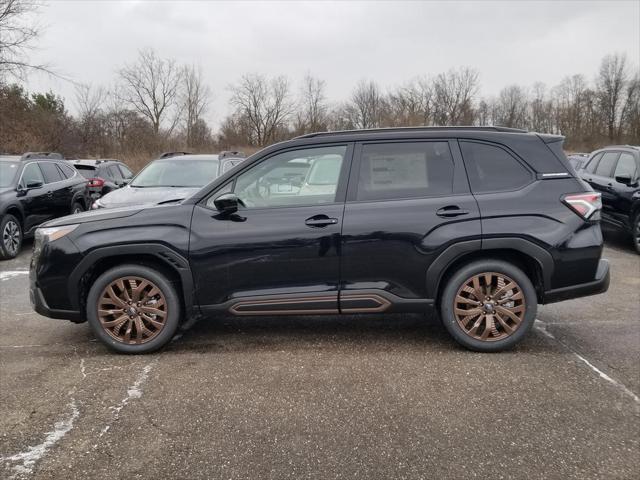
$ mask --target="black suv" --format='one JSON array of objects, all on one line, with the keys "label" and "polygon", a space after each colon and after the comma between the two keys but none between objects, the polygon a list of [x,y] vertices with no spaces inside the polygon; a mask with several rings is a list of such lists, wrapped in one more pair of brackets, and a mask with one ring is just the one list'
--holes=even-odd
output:
[{"label": "black suv", "polygon": [[21,156],[0,156],[0,232],[1,236],[0,247],[0,259],[13,258],[19,253],[23,238],[31,236],[38,225],[48,220],[83,211],[89,207],[86,180],[57,153],[40,152],[36,153],[27,153]]},{"label": "black suv", "polygon": [[130,181],[133,176],[132,171],[122,162],[118,160],[108,159],[100,160],[73,160],[72,164],[88,181],[89,192],[92,200],[97,199],[116,189],[123,187]]},{"label": "black suv", "polygon": [[601,193],[603,207],[602,212],[602,220],[609,224],[627,231],[632,235],[636,250],[640,254],[640,146],[611,146],[593,152],[586,166],[580,173],[581,177],[592,186],[595,191]]},{"label": "black suv", "polygon": [[95,334],[110,348],[128,353],[149,352],[167,343],[184,320],[226,314],[239,316],[419,312],[436,307],[446,328],[461,345],[480,351],[496,351],[512,346],[524,337],[534,322],[538,305],[607,291],[609,280],[609,263],[601,258],[600,195],[576,177],[562,150],[562,137],[492,127],[365,130],[311,134],[265,148],[179,204],[91,212],[47,223],[37,234],[31,268],[31,299],[37,312],[50,317],[89,322]]}]

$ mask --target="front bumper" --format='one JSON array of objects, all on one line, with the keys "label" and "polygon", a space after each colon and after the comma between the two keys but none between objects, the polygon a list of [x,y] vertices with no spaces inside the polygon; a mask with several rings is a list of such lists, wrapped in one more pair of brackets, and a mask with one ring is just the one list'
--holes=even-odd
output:
[{"label": "front bumper", "polygon": [[58,319],[70,320],[77,323],[84,321],[79,311],[53,309],[48,306],[44,298],[40,289],[32,283],[30,290],[30,298],[31,304],[35,311],[39,314],[49,318]]},{"label": "front bumper", "polygon": [[541,304],[546,304],[603,293],[608,290],[610,282],[610,270],[608,260],[604,259],[600,259],[598,265],[594,281],[551,290],[544,292]]}]

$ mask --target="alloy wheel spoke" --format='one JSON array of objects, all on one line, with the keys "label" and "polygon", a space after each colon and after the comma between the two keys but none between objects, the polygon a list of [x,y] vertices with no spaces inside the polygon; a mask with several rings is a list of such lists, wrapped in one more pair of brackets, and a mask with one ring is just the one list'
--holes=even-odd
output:
[{"label": "alloy wheel spoke", "polygon": [[456,303],[464,303],[476,306],[480,305],[480,302],[457,294],[456,299]]},{"label": "alloy wheel spoke", "polygon": [[511,309],[506,308],[502,306],[496,306],[496,311],[502,314],[507,316],[517,324],[518,324],[522,321],[521,320]]}]

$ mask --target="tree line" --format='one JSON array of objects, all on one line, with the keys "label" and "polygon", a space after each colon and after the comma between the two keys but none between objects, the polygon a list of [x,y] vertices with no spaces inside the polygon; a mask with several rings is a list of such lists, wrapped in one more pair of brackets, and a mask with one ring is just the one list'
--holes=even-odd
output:
[{"label": "tree line", "polygon": [[568,76],[552,88],[538,82],[530,86],[507,85],[494,97],[482,96],[479,71],[465,67],[415,78],[393,88],[384,89],[374,80],[362,80],[353,87],[346,101],[332,102],[326,95],[326,80],[308,74],[295,85],[287,76],[268,77],[257,73],[245,74],[228,86],[230,114],[222,119],[216,133],[205,120],[213,94],[197,65],[178,65],[175,60],[164,58],[152,49],[140,50],[137,60],[116,70],[114,87],[76,84],[74,97],[75,115],[70,114],[64,99],[52,92],[29,92],[0,69],[0,153],[21,153],[25,151],[58,151],[70,158],[122,158],[138,169],[160,152],[170,150],[209,152],[225,149],[243,149],[250,152],[272,143],[315,131],[408,126],[469,125],[497,125],[565,135],[565,147],[570,150],[589,151],[603,145],[615,143],[640,144],[640,75],[621,53],[604,56],[593,80],[582,74]]}]

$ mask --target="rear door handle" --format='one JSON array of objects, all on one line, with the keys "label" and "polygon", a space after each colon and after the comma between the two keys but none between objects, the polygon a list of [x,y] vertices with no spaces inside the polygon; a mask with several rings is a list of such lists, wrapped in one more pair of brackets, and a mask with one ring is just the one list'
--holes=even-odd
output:
[{"label": "rear door handle", "polygon": [[331,218],[326,215],[315,215],[305,220],[305,223],[307,226],[319,228],[339,223],[337,218]]},{"label": "rear door handle", "polygon": [[461,209],[460,207],[454,205],[450,205],[442,208],[436,211],[436,215],[443,218],[451,218],[455,217],[469,214],[468,210]]}]

